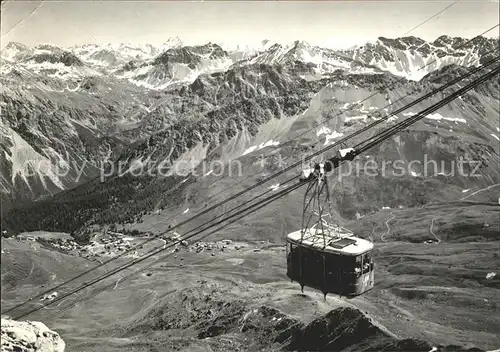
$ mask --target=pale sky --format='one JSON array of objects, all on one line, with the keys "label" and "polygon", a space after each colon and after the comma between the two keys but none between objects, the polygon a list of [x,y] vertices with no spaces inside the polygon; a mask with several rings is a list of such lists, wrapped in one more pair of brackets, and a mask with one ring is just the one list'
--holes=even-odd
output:
[{"label": "pale sky", "polygon": [[[51,0],[36,1],[2,1],[1,26],[1,47],[12,40],[31,46],[42,43],[49,43],[64,47],[87,43],[126,43],[159,45],[169,37],[177,36],[187,45],[205,44],[209,41],[231,45],[253,43],[266,39],[286,43],[296,40],[304,40],[312,44],[330,47],[345,47],[364,43],[380,36],[397,37],[439,12],[454,1],[305,1],[209,1],[199,2],[177,1],[79,1],[72,0],[60,1]],[[499,0],[461,0],[441,14],[410,33],[427,40],[433,40],[443,34],[470,38],[499,23]],[[498,37],[498,27],[486,35],[490,37]]]}]

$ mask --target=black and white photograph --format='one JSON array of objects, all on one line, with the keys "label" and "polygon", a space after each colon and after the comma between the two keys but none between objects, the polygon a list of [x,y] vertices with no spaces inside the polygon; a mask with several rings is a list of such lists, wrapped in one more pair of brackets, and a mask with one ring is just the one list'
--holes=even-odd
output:
[{"label": "black and white photograph", "polygon": [[388,0],[314,1],[20,0],[1,0],[0,112],[1,352],[500,352],[500,4],[498,0]]}]

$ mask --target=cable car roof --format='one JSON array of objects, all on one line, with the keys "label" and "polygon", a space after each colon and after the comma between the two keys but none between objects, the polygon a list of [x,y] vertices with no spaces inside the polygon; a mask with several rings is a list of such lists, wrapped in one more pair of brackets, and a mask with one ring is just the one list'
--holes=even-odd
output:
[{"label": "cable car roof", "polygon": [[318,230],[316,234],[316,229],[308,229],[302,237],[300,229],[287,235],[287,241],[299,245],[310,247],[315,250],[342,255],[355,256],[363,254],[373,249],[373,243],[367,240],[355,237],[353,233],[348,232],[344,229],[340,228],[334,233],[330,230],[331,233],[326,235],[327,246],[326,247],[322,233]]}]

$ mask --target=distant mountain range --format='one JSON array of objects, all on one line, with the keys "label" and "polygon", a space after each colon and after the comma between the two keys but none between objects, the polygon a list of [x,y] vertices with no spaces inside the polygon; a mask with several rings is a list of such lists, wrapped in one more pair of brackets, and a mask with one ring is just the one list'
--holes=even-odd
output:
[{"label": "distant mountain range", "polygon": [[106,75],[125,79],[134,84],[154,89],[163,89],[175,83],[191,83],[201,74],[225,71],[233,66],[242,66],[255,63],[272,65],[292,63],[298,61],[312,66],[316,74],[323,74],[340,69],[360,70],[362,72],[388,71],[399,76],[418,80],[430,72],[450,64],[468,66],[475,63],[478,58],[493,54],[499,43],[496,39],[477,37],[469,42],[463,38],[443,35],[431,43],[413,36],[394,39],[380,37],[377,41],[347,50],[337,50],[313,46],[303,41],[296,41],[290,44],[281,44],[265,41],[255,48],[239,46],[231,50],[225,50],[220,45],[211,43],[200,46],[184,46],[179,38],[170,38],[162,46],[122,44],[86,44],[63,49],[50,45],[40,45],[33,48],[29,48],[19,43],[12,42],[7,45],[2,53],[3,65],[2,72],[6,73],[12,70],[24,69],[31,72],[66,78],[94,75]]}]

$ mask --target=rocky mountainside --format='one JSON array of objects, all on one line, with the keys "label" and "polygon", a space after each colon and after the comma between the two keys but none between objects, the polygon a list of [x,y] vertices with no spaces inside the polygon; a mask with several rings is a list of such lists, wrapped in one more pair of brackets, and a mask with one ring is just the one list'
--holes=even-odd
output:
[{"label": "rocky mountainside", "polygon": [[48,329],[46,325],[40,322],[24,321],[17,321],[6,318],[7,319],[1,318],[1,351],[4,352],[16,351],[35,352],[65,352],[65,343],[57,333]]},{"label": "rocky mountainside", "polygon": [[379,37],[377,41],[365,44],[364,46],[342,51],[345,55],[361,62],[374,65],[385,71],[414,80],[419,80],[427,74],[440,68],[453,64],[467,67],[472,65],[481,58],[491,57],[498,54],[498,39],[489,39],[482,37],[477,37],[469,41],[463,38],[444,35],[431,42],[427,42],[414,36],[392,39]]},{"label": "rocky mountainside", "polygon": [[[425,341],[414,339],[398,339],[380,327],[370,318],[357,309],[349,307],[337,308],[309,322],[305,323],[275,308],[265,305],[250,306],[246,300],[236,300],[220,297],[200,296],[189,290],[186,294],[176,297],[171,297],[172,301],[168,306],[154,309],[143,320],[134,322],[132,329],[125,329],[123,336],[163,335],[163,342],[175,349],[187,344],[194,345],[208,345],[221,351],[229,349],[239,351],[251,350],[268,351],[384,351],[400,351],[443,352],[453,348],[457,351],[466,351],[466,349],[456,346],[441,346],[435,347]],[[177,340],[168,332],[188,329],[193,331],[194,338],[186,336]],[[232,341],[225,342],[224,336],[232,336]],[[121,330],[117,327],[112,327],[113,331]],[[158,334],[159,331],[168,333]]]},{"label": "rocky mountainside", "polygon": [[[393,101],[400,106],[487,57],[495,47],[498,53],[498,41],[479,37],[464,46],[465,39],[443,37],[431,43],[412,37],[393,39],[380,38],[376,43],[348,51],[320,48],[298,41],[288,45],[267,43],[255,50],[225,50],[219,44],[186,47],[177,39],[170,40],[160,47],[123,45],[90,45],[63,49],[48,45],[31,48],[15,43],[10,43],[2,53],[2,116],[0,129],[2,154],[0,176],[4,214],[14,204],[19,208],[22,203],[50,197],[43,202],[28,205],[30,212],[41,207],[48,212],[62,206],[79,225],[63,225],[68,232],[89,222],[112,221],[118,208],[123,215],[119,220],[134,220],[136,216],[165,206],[166,192],[179,181],[179,177],[131,176],[133,170],[151,170],[161,164],[171,173],[187,160],[195,159],[186,170],[200,167],[201,160],[252,158],[252,152],[266,146],[282,146],[281,156],[293,158],[303,154],[312,146],[328,144],[396,107],[385,107]],[[483,177],[472,182],[481,185],[497,180],[498,140],[498,84],[493,82],[465,95],[419,125],[419,131],[380,151],[379,160],[403,154],[408,162],[416,149],[424,146],[435,155],[450,161],[454,155],[479,156],[484,160]],[[436,59],[436,63],[425,68],[430,73],[417,82],[401,77],[417,71],[418,66]],[[45,226],[58,228],[66,220],[57,220],[55,225],[51,215],[41,224],[36,216],[24,227],[33,229]],[[99,178],[111,160],[114,174],[103,184]],[[299,149],[290,149],[286,141],[302,133]],[[403,54],[416,60],[413,65],[397,65]],[[308,129],[327,119],[333,118],[321,128],[305,133]],[[404,118],[428,105],[420,105],[397,118]],[[346,107],[351,111],[338,117],[331,118]],[[8,224],[17,228],[18,221],[14,215]],[[451,182],[464,186],[472,180]],[[81,196],[86,205],[80,210]],[[179,192],[192,181],[179,186]],[[182,194],[178,198],[182,204],[184,198]]]}]

